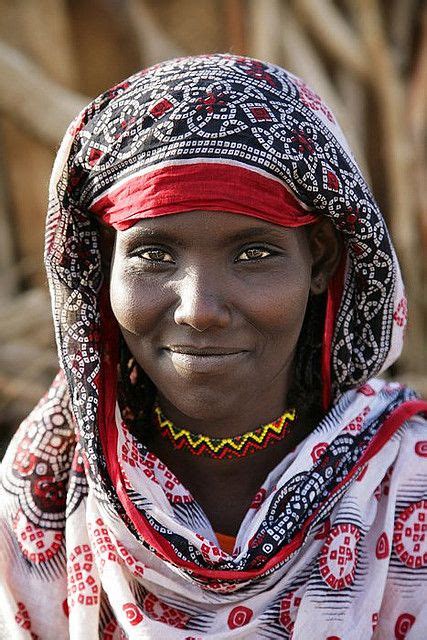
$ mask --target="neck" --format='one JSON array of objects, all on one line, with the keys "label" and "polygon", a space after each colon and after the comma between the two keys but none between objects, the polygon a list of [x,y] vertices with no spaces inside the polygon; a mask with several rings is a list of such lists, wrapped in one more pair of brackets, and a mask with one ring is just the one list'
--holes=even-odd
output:
[{"label": "neck", "polygon": [[172,404],[163,395],[159,393],[158,401],[164,415],[177,427],[216,438],[234,437],[256,429],[261,425],[267,424],[275,420],[287,410],[287,404],[282,398],[286,398],[286,393],[277,398],[267,397],[262,399],[258,397],[241,403],[240,408],[229,410],[220,406],[222,402],[217,402],[214,411],[202,403],[199,412],[192,411],[191,416],[185,413]]},{"label": "neck", "polygon": [[[161,459],[191,493],[204,510],[212,525],[214,530],[231,535],[236,535],[242,521],[255,495],[267,476],[295,447],[311,431],[311,426],[298,421],[295,430],[275,445],[242,458],[216,460],[205,456],[197,456],[185,449],[176,450],[168,440],[161,436],[159,430],[154,430],[153,437],[148,444],[150,450]],[[246,425],[243,429],[248,430]]]},{"label": "neck", "polygon": [[[179,459],[190,466],[193,470],[207,470],[218,477],[222,475],[228,476],[244,472],[249,464],[267,473],[306,436],[311,427],[298,417],[295,408],[288,408],[278,416],[276,412],[270,420],[257,421],[253,428],[248,429],[248,423],[226,421],[227,430],[225,434],[221,434],[223,424],[219,421],[214,422],[216,435],[212,436],[204,431],[197,431],[193,428],[188,429],[188,422],[179,424],[172,422],[163,407],[157,405],[153,411],[153,430],[146,437],[150,449],[157,453],[166,463],[169,458],[176,466]],[[234,425],[235,431],[231,431]]]}]

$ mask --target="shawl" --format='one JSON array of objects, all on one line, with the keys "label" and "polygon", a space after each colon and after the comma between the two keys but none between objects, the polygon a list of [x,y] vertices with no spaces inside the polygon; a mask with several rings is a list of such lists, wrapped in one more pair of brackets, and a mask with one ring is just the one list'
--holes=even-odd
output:
[{"label": "shawl", "polygon": [[[427,427],[421,413],[427,406],[407,388],[376,377],[399,357],[406,320],[406,302],[399,268],[385,223],[330,109],[301,80],[277,66],[238,56],[218,54],[172,60],[142,71],[95,99],[69,127],[58,153],[51,177],[45,255],[61,370],[47,393],[19,428],[6,453],[1,472],[0,637],[21,640],[152,638],[187,640],[266,638],[337,640],[422,640],[427,628]],[[221,210],[258,217],[277,224],[299,226],[326,215],[341,233],[345,244],[344,264],[330,284],[323,314],[322,377],[325,418],[265,479],[242,522],[232,555],[223,551],[204,512],[178,478],[137,438],[117,402],[119,330],[111,314],[101,263],[99,222],[123,230],[141,218],[200,209]]]}]

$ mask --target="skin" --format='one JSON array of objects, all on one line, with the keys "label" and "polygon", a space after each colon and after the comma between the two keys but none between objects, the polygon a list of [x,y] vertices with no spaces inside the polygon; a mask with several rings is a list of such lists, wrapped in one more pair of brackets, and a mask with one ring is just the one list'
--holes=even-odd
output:
[{"label": "skin", "polygon": [[[163,411],[176,425],[217,437],[237,435],[273,420],[285,410],[287,394],[292,380],[293,360],[310,292],[322,293],[339,259],[339,242],[329,222],[323,219],[308,228],[285,228],[247,216],[228,213],[203,211],[182,213],[143,220],[126,231],[117,232],[112,261],[110,294],[113,311],[129,349],[156,386]],[[203,507],[215,530],[235,535],[255,493],[266,476],[289,451],[307,435],[308,425],[298,425],[298,430],[280,444],[243,459],[219,462],[184,451],[175,451],[167,441],[158,436],[149,446],[181,480]]]}]

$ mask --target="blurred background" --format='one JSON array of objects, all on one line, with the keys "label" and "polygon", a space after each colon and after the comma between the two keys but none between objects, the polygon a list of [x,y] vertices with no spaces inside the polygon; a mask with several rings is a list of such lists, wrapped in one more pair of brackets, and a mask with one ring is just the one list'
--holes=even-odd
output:
[{"label": "blurred background", "polygon": [[427,243],[427,175],[426,145],[427,115],[427,4],[420,0],[0,0],[0,454],[15,428],[43,394],[58,368],[42,256],[48,181],[54,155],[66,126],[90,99],[142,67],[179,55],[221,51],[246,54],[285,66],[308,82],[334,110],[389,224],[406,280],[410,316],[405,351],[390,375],[408,383],[427,396],[426,348],[427,306],[425,283]]}]

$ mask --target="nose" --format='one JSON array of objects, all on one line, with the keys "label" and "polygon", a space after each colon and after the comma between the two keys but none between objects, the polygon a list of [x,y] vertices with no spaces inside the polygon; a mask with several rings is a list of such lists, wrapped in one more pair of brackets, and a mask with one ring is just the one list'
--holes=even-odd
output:
[{"label": "nose", "polygon": [[214,283],[212,278],[206,277],[206,266],[205,269],[201,269],[201,273],[195,273],[189,274],[181,281],[178,294],[179,296],[179,303],[174,313],[174,319],[177,324],[190,326],[196,330],[202,332],[210,328],[224,328],[228,326],[231,320],[231,315],[229,307],[226,303],[219,279]]}]

